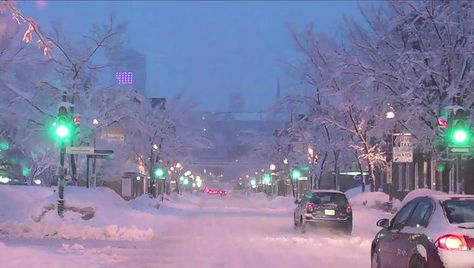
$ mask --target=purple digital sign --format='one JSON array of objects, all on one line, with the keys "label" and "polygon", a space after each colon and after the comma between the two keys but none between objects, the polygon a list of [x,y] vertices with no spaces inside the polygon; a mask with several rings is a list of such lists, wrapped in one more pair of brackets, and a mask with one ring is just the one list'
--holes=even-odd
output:
[{"label": "purple digital sign", "polygon": [[118,84],[123,85],[129,84],[127,85],[133,84],[133,73],[131,72],[116,72],[115,75],[115,77],[118,82]]}]

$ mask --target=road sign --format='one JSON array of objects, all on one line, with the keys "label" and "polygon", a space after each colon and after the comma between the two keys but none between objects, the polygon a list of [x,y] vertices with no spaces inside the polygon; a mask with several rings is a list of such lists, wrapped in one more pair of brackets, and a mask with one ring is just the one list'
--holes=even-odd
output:
[{"label": "road sign", "polygon": [[400,163],[409,163],[413,162],[413,149],[414,145],[413,141],[413,137],[411,134],[407,133],[400,133],[398,134],[394,134],[393,137],[394,137],[393,142],[393,162]]},{"label": "road sign", "polygon": [[470,148],[468,147],[461,147],[463,148],[457,147],[450,147],[449,150],[449,152],[454,153],[468,153],[470,152]]},{"label": "road sign", "polygon": [[103,155],[101,154],[105,155],[109,154],[113,154],[115,152],[112,150],[100,150],[96,149],[98,150],[94,150],[94,154],[98,154]]},{"label": "road sign", "polygon": [[66,154],[94,154],[94,148],[92,147],[88,147],[82,146],[84,147],[66,147]]}]

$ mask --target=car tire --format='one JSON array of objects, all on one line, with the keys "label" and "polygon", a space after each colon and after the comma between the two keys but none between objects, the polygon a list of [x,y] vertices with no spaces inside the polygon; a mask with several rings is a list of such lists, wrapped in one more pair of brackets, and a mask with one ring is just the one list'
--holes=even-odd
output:
[{"label": "car tire", "polygon": [[296,219],[296,214],[294,214],[294,221],[293,219],[294,223],[294,228],[297,229],[298,227],[298,221]]},{"label": "car tire", "polygon": [[345,235],[350,235],[348,236],[352,235],[353,224],[352,223],[348,223],[347,225],[346,223],[343,229],[343,231]]},{"label": "car tire", "polygon": [[300,219],[300,225],[299,223],[300,227],[300,232],[302,233],[306,233],[306,223],[304,222],[302,216]]},{"label": "car tire", "polygon": [[426,268],[427,266],[426,261],[421,256],[417,255],[416,255],[412,257],[409,263],[409,268]]},{"label": "car tire", "polygon": [[380,262],[380,260],[379,256],[377,252],[375,252],[372,254],[371,261],[371,268],[381,268],[382,266]]}]

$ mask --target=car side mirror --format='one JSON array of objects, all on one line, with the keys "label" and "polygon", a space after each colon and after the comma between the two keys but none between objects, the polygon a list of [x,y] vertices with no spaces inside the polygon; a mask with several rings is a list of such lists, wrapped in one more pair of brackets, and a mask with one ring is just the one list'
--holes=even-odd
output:
[{"label": "car side mirror", "polygon": [[381,219],[377,221],[376,225],[383,228],[388,228],[390,226],[390,222],[389,219],[383,218],[385,219]]}]

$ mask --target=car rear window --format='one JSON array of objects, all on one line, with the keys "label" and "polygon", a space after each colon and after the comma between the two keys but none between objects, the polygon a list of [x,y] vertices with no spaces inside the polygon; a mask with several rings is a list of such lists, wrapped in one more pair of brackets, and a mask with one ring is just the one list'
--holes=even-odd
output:
[{"label": "car rear window", "polygon": [[474,199],[450,199],[452,200],[447,200],[443,202],[443,206],[447,216],[450,223],[455,224],[471,222],[474,222]]},{"label": "car rear window", "polygon": [[343,206],[347,204],[348,203],[347,199],[344,194],[336,193],[313,193],[310,199],[310,202],[316,205],[321,205],[330,203],[334,203],[338,205],[339,206]]}]

